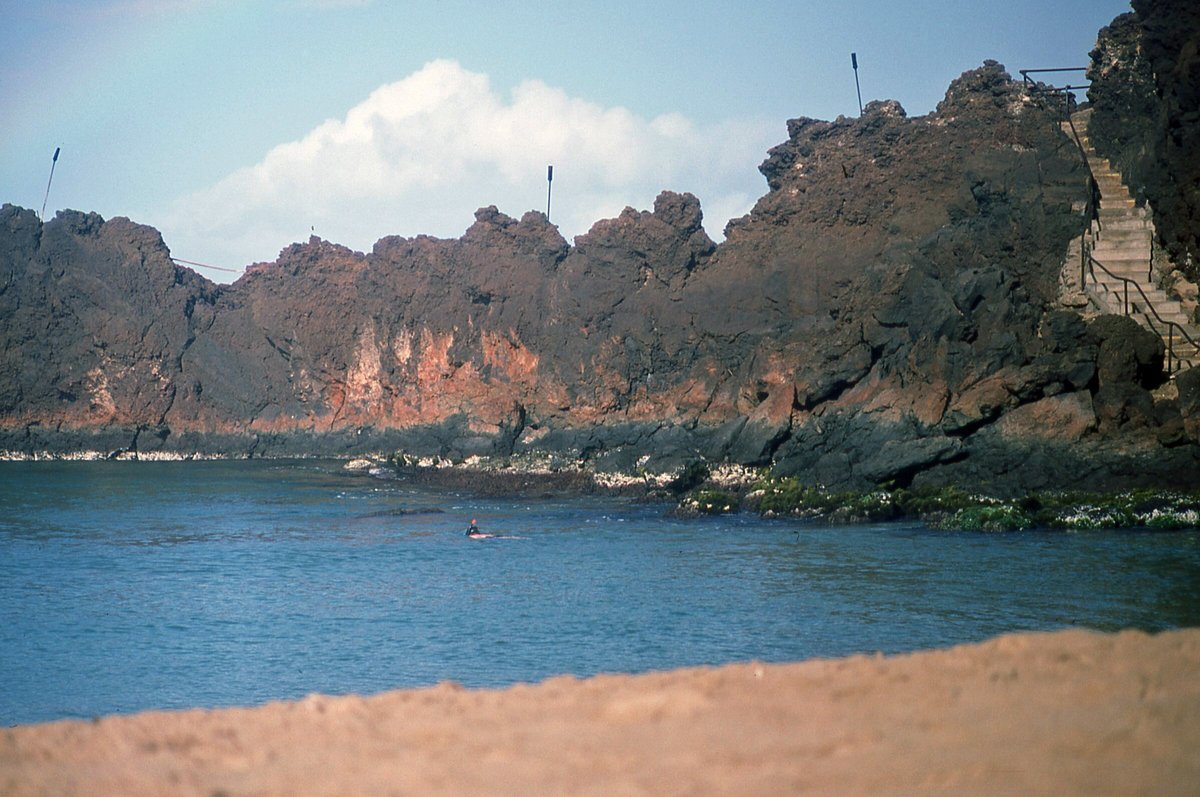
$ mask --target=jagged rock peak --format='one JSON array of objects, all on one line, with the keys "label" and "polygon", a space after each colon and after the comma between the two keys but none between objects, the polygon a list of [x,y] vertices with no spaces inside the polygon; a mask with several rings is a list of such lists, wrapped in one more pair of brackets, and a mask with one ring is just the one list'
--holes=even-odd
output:
[{"label": "jagged rock peak", "polygon": [[977,114],[983,117],[992,116],[999,110],[1006,114],[1017,114],[1032,101],[1020,82],[1014,81],[1003,65],[994,60],[984,60],[981,67],[964,72],[950,84],[943,99],[936,107],[933,117],[950,120],[968,113]]},{"label": "jagged rock peak", "polygon": [[665,283],[684,278],[713,254],[717,248],[702,226],[703,217],[698,199],[693,194],[664,191],[656,198],[653,211],[639,211],[627,206],[618,217],[596,222],[587,234],[575,238],[575,254],[632,270],[636,272],[648,265],[656,278]]},{"label": "jagged rock peak", "polygon": [[477,224],[490,224],[502,227],[506,227],[516,222],[515,219],[499,211],[496,205],[490,205],[486,207],[480,208],[475,212],[474,217]]},{"label": "jagged rock peak", "polygon": [[97,235],[105,223],[104,217],[95,212],[86,212],[68,209],[58,211],[52,221],[44,223],[48,226],[53,225],[61,225],[66,231],[72,235],[84,237]]},{"label": "jagged rock peak", "polygon": [[42,233],[42,225],[35,211],[22,208],[6,202],[0,210],[0,234],[6,241],[6,245],[0,246],[0,253],[32,252],[36,249]]},{"label": "jagged rock peak", "polygon": [[654,204],[654,217],[682,232],[689,235],[702,229],[703,216],[699,199],[691,193],[680,194],[672,191],[663,191],[657,197]]},{"label": "jagged rock peak", "polygon": [[290,245],[281,250],[277,263],[288,263],[314,262],[325,256],[347,256],[362,255],[345,246],[325,240],[315,235],[311,235],[307,242],[297,242]]},{"label": "jagged rock peak", "polygon": [[887,99],[889,100],[877,100],[869,102],[865,107],[863,111],[863,117],[878,116],[890,118],[902,119],[907,118],[907,113],[900,103],[895,100]]},{"label": "jagged rock peak", "polygon": [[543,212],[532,210],[525,213],[519,221],[499,211],[494,204],[477,210],[475,214],[476,221],[468,228],[461,240],[462,243],[483,246],[500,246],[506,249],[530,253],[556,261],[566,256],[570,246]]},{"label": "jagged rock peak", "polygon": [[686,236],[702,230],[703,217],[699,199],[690,193],[678,193],[671,191],[663,191],[656,198],[653,211],[638,211],[631,207],[626,207],[617,218],[597,220],[588,233],[577,238],[577,245],[582,246],[610,236],[648,225],[663,224]]},{"label": "jagged rock peak", "polygon": [[[34,212],[6,205],[8,223],[4,227],[17,234],[27,252],[37,248],[43,263],[73,263],[97,273],[109,272],[112,278],[124,279],[130,269],[152,274],[160,286],[177,282],[193,284],[206,291],[213,285],[204,277],[176,264],[159,230],[151,226],[135,222],[126,217],[116,216],[106,221],[100,214],[67,209],[58,211],[53,219],[42,223]],[[102,249],[112,254],[107,258],[93,258],[90,253]]]},{"label": "jagged rock peak", "polygon": [[284,273],[295,275],[314,269],[322,270],[353,264],[361,267],[365,262],[364,255],[345,246],[327,241],[313,234],[307,242],[290,244],[281,251],[279,257],[273,262],[253,264],[246,269],[245,276],[249,276],[273,273]]}]

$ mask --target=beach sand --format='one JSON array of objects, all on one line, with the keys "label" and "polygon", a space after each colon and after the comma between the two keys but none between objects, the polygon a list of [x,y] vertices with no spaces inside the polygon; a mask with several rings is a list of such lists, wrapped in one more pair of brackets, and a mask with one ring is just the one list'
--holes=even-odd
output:
[{"label": "beach sand", "polygon": [[809,794],[1200,795],[1200,628],[1152,635],[1127,631],[1113,636],[1080,631],[1005,636],[981,644],[889,657],[864,656],[778,665],[751,663],[630,676],[566,677],[500,690],[466,690],[452,684],[364,697],[316,697],[254,708],[157,712],[0,729],[0,795],[297,795],[308,794],[399,795],[494,794],[531,795],[788,795]]}]

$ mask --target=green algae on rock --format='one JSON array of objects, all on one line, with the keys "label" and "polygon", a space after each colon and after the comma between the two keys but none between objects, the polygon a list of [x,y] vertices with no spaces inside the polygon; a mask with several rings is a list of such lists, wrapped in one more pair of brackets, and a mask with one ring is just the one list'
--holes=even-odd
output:
[{"label": "green algae on rock", "polygon": [[680,504],[681,513],[730,512],[740,506],[768,517],[786,517],[830,523],[854,523],[905,520],[920,521],[935,529],[990,532],[1035,529],[1073,531],[1110,528],[1169,530],[1200,528],[1200,494],[1148,489],[1106,493],[1084,492],[1036,492],[1017,498],[1003,499],[968,492],[956,487],[863,491],[831,491],[787,477],[763,479],[753,484],[742,499],[703,486],[684,497]]}]

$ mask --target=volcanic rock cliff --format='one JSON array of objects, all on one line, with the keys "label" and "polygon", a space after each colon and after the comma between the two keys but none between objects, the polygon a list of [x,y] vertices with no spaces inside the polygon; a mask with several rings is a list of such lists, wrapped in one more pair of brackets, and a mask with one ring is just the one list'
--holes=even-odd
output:
[{"label": "volcanic rock cliff", "polygon": [[1089,93],[1094,109],[1090,126],[1091,138],[1099,152],[1116,164],[1139,200],[1150,202],[1159,239],[1171,259],[1193,281],[1200,279],[1200,5],[1190,0],[1133,0],[1134,13],[1122,14],[1100,32],[1088,74],[1092,85]]},{"label": "volcanic rock cliff", "polygon": [[68,211],[42,225],[33,212],[6,205],[0,213],[0,340],[0,449],[28,453],[82,450],[279,455],[403,450],[455,458],[547,451],[583,458],[600,469],[669,468],[697,458],[772,466],[779,472],[838,486],[960,482],[1000,492],[1040,486],[1190,483],[1198,449],[1187,408],[1148,392],[1162,381],[1161,342],[1126,319],[1103,317],[1090,322],[1056,307],[1057,277],[1069,242],[1085,225],[1086,179],[1078,156],[1048,110],[992,61],[954,81],[935,113],[910,119],[896,102],[871,102],[859,119],[795,119],[761,167],[770,189],[748,216],[730,222],[720,247],[705,233],[697,198],[664,191],[651,212],[628,209],[568,244],[540,212],[515,219],[486,207],[460,240],[384,237],[365,255],[313,238],[220,287],[173,263],[157,231],[127,221]]}]

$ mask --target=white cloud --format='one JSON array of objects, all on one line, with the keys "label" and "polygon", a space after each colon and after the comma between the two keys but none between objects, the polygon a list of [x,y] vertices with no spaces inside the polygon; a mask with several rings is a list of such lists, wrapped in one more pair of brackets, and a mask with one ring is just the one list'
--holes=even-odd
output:
[{"label": "white cloud", "polygon": [[535,80],[520,84],[507,99],[494,92],[486,75],[468,71],[452,60],[437,60],[401,81],[381,86],[339,120],[327,120],[298,141],[277,145],[256,165],[236,171],[209,188],[177,200],[159,225],[167,242],[178,256],[236,266],[272,258],[291,241],[306,239],[312,227],[323,238],[367,251],[378,237],[391,234],[457,237],[472,223],[475,209],[492,204],[516,218],[529,209],[545,210],[547,164],[554,164],[552,219],[568,239],[587,231],[596,220],[617,215],[626,205],[648,209],[661,189],[691,191],[701,198],[710,235],[719,236],[729,217],[745,213],[766,187],[756,168],[767,148],[782,138],[781,124],[734,120],[705,129],[674,112],[647,121],[620,107],[606,109]]}]

